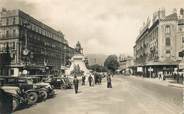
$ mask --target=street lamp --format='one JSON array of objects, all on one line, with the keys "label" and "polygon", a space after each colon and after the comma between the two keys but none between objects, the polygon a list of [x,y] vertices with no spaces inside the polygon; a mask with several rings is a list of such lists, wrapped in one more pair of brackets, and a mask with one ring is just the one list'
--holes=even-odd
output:
[{"label": "street lamp", "polygon": [[65,61],[66,55],[66,45],[64,45],[64,63],[63,63],[65,67],[66,63],[66,59]]},{"label": "street lamp", "polygon": [[[27,69],[28,56],[30,52],[27,47],[28,43],[27,31],[27,27],[30,25],[27,21],[23,23],[23,25],[25,32],[25,43],[24,47],[23,54],[25,57],[25,68]],[[26,75],[27,73],[27,71],[25,70]]]}]

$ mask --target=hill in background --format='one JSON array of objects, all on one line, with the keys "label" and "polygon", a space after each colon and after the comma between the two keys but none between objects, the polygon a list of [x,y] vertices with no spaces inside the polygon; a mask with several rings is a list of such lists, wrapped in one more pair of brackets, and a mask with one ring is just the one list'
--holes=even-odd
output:
[{"label": "hill in background", "polygon": [[109,55],[101,54],[88,54],[84,55],[88,58],[89,65],[100,64],[98,65],[103,65],[105,60],[108,56]]}]

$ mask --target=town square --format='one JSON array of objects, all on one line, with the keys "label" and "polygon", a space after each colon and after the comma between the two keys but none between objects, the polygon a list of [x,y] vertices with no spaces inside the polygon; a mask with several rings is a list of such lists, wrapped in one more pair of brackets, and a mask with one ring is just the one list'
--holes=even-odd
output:
[{"label": "town square", "polygon": [[138,1],[134,0],[40,0],[0,0],[0,114],[184,114],[184,12],[183,1],[179,0],[142,0]]}]

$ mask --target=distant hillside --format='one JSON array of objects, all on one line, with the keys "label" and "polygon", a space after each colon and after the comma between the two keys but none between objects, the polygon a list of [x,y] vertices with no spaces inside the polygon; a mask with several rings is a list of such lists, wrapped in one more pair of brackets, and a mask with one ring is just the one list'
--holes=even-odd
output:
[{"label": "distant hillside", "polygon": [[98,64],[103,65],[105,60],[108,56],[109,55],[99,54],[86,54],[85,56],[88,58],[89,64],[90,65]]}]

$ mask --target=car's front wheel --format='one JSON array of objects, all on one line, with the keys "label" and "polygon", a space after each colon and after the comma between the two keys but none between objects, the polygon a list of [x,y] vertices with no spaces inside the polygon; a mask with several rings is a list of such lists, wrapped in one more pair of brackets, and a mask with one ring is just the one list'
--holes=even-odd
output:
[{"label": "car's front wheel", "polygon": [[48,96],[47,92],[45,90],[41,90],[40,93],[41,96],[43,100],[46,100]]},{"label": "car's front wheel", "polygon": [[35,104],[38,100],[38,94],[35,92],[28,92],[27,94],[28,100],[28,104],[31,105]]}]

